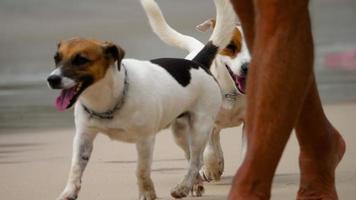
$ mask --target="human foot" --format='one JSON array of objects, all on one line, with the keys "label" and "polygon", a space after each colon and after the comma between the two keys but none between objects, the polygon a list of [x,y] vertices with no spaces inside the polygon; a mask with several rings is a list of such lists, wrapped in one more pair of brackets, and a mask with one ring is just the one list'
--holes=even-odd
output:
[{"label": "human foot", "polygon": [[299,158],[301,173],[300,185],[297,197],[298,200],[330,199],[331,200],[338,199],[338,198],[335,186],[335,170],[344,155],[346,146],[344,140],[340,134],[334,129],[333,132],[328,140],[332,142],[326,145],[316,153],[304,152],[302,150]]}]

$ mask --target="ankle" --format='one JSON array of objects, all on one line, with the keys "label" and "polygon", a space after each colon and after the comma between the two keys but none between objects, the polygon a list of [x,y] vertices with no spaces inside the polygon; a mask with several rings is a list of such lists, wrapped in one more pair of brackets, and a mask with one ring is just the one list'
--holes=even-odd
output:
[{"label": "ankle", "polygon": [[324,157],[328,157],[335,152],[339,144],[340,135],[336,129],[332,127],[330,127],[323,131],[323,135],[317,138],[317,142],[309,143],[300,143],[300,152],[306,156],[313,157],[320,160],[324,159]]},{"label": "ankle", "polygon": [[[233,186],[229,196],[229,200],[266,200],[270,199],[270,191],[261,191],[254,189],[249,188],[251,187],[241,186]],[[234,188],[236,189],[233,189]]]},{"label": "ankle", "polygon": [[270,195],[271,185],[272,180],[268,179],[267,177],[262,175],[260,177],[257,173],[249,172],[248,172],[247,168],[242,166],[236,175],[230,192],[229,199],[234,200],[242,199],[251,200],[265,200],[270,199]]},{"label": "ankle", "polygon": [[319,187],[313,187],[307,186],[309,187],[303,187],[301,186],[298,191],[297,196],[297,200],[337,200],[338,198],[338,196],[335,187],[327,187],[323,186]]}]

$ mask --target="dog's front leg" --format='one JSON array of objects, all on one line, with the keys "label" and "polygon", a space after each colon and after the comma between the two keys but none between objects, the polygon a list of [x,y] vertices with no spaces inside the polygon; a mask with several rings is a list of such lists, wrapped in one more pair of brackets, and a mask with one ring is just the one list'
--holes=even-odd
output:
[{"label": "dog's front leg", "polygon": [[153,152],[155,138],[153,135],[152,137],[143,139],[136,144],[138,155],[137,171],[136,173],[138,182],[139,192],[139,200],[153,200],[157,198],[154,187],[153,183],[150,176]]},{"label": "dog's front leg", "polygon": [[71,168],[69,174],[68,180],[65,188],[57,200],[73,200],[77,198],[81,185],[81,178],[83,174],[85,168],[89,160],[92,151],[93,145],[93,140],[95,139],[96,133],[87,131],[77,131],[77,132],[74,138],[73,145],[73,151]]},{"label": "dog's front leg", "polygon": [[213,180],[218,181],[222,175],[224,170],[224,158],[223,153],[220,142],[220,133],[221,129],[218,127],[214,127],[213,131],[210,134],[209,139],[204,151],[204,166],[200,169],[200,174],[204,181],[208,181],[208,182]]},{"label": "dog's front leg", "polygon": [[247,150],[248,141],[246,124],[244,123],[243,122],[242,133],[241,147],[241,151],[240,158],[241,156],[240,165],[241,165],[246,156]]}]

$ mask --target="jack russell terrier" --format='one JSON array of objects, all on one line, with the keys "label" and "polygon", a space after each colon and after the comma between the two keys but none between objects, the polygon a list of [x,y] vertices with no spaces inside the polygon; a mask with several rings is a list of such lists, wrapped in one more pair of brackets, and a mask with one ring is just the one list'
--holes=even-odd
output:
[{"label": "jack russell terrier", "polygon": [[[57,51],[54,57],[56,67],[47,79],[50,88],[62,90],[55,103],[58,110],[66,110],[74,105],[74,111],[76,132],[73,144],[72,162],[68,180],[65,189],[59,196],[58,200],[72,200],[77,198],[81,185],[81,179],[85,168],[89,160],[93,147],[93,141],[98,133],[102,133],[113,139],[136,144],[138,155],[137,174],[139,193],[139,199],[149,200],[156,199],[156,193],[150,175],[154,142],[156,133],[172,124],[174,135],[184,134],[189,140],[189,168],[187,174],[179,184],[171,190],[171,195],[176,198],[186,197],[191,191],[200,196],[203,190],[199,172],[202,165],[203,152],[223,100],[219,86],[209,69],[217,53],[230,42],[235,24],[236,17],[229,0],[214,0],[217,12],[217,21],[216,26],[208,42],[192,60],[173,58],[163,58],[146,61],[131,59],[123,59],[125,54],[123,49],[113,43],[81,38],[77,38],[61,41],[58,45]],[[142,0],[143,4],[147,0]]]},{"label": "jack russell terrier", "polygon": [[[212,64],[211,71],[221,87],[224,97],[225,102],[230,102],[230,106],[226,106],[222,105],[215,123],[215,125],[204,152],[204,165],[200,171],[201,175],[205,181],[219,180],[224,170],[224,161],[222,149],[220,143],[220,132],[223,128],[239,126],[244,120],[246,103],[245,86],[247,76],[248,66],[251,58],[245,42],[241,26],[236,26],[233,32],[233,36],[229,44],[219,52]],[[166,21],[157,3],[153,0],[147,0],[143,2],[143,7],[147,15],[151,27],[154,33],[163,41],[169,45],[187,50],[189,53],[185,58],[190,60],[194,58],[205,45],[193,37],[181,34],[172,28]],[[185,151],[187,158],[189,158],[188,137],[183,134],[174,134],[176,143]],[[197,30],[206,31],[215,27],[215,20],[210,19],[197,26]],[[246,135],[243,127],[242,146],[242,156],[246,151]]]}]

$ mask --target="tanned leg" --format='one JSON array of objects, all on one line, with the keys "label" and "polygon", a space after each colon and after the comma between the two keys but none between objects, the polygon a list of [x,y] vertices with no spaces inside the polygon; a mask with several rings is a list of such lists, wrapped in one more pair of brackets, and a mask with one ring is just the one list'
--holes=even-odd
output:
[{"label": "tanned leg", "polygon": [[316,86],[314,75],[311,79],[312,83],[310,87],[297,123],[296,126],[297,137],[300,145],[300,151],[301,149],[299,160],[301,172],[300,187],[298,193],[297,199],[309,200],[316,199],[337,199],[337,195],[335,185],[335,169],[345,152],[345,144],[343,139],[334,127],[330,124],[323,111]]},{"label": "tanned leg", "polygon": [[309,25],[308,5],[308,1],[270,0],[255,0],[255,37],[253,49],[253,55],[247,87],[248,96],[247,115],[248,150],[245,160],[237,173],[236,178],[233,185],[234,189],[230,195],[230,199],[269,199],[272,180],[276,168],[284,148],[297,119],[303,103],[307,88],[304,83],[308,83],[312,74],[313,54],[311,32],[302,28]]},{"label": "tanned leg", "polygon": [[[343,140],[339,133],[335,130],[327,119],[322,109],[322,108],[315,81],[314,74],[311,75],[309,87],[306,98],[303,104],[302,110],[299,116],[298,122],[296,125],[298,141],[299,141],[301,149],[300,160],[301,176],[300,187],[297,199],[337,199],[334,182],[334,174],[336,166],[343,156],[345,149],[345,145]],[[244,29],[247,41],[250,47],[253,47],[255,33],[254,26],[255,21],[254,10],[252,1],[244,0],[238,0],[236,1],[232,1],[239,16]],[[233,187],[231,192],[231,196],[237,196],[233,193],[239,190]],[[304,27],[310,32],[310,24],[308,22],[309,26]]]},{"label": "tanned leg", "polygon": [[230,0],[233,4],[235,10],[239,17],[247,44],[247,45],[249,49],[251,53],[255,36],[255,28],[254,30],[255,22],[255,14],[253,2],[252,0]]}]

